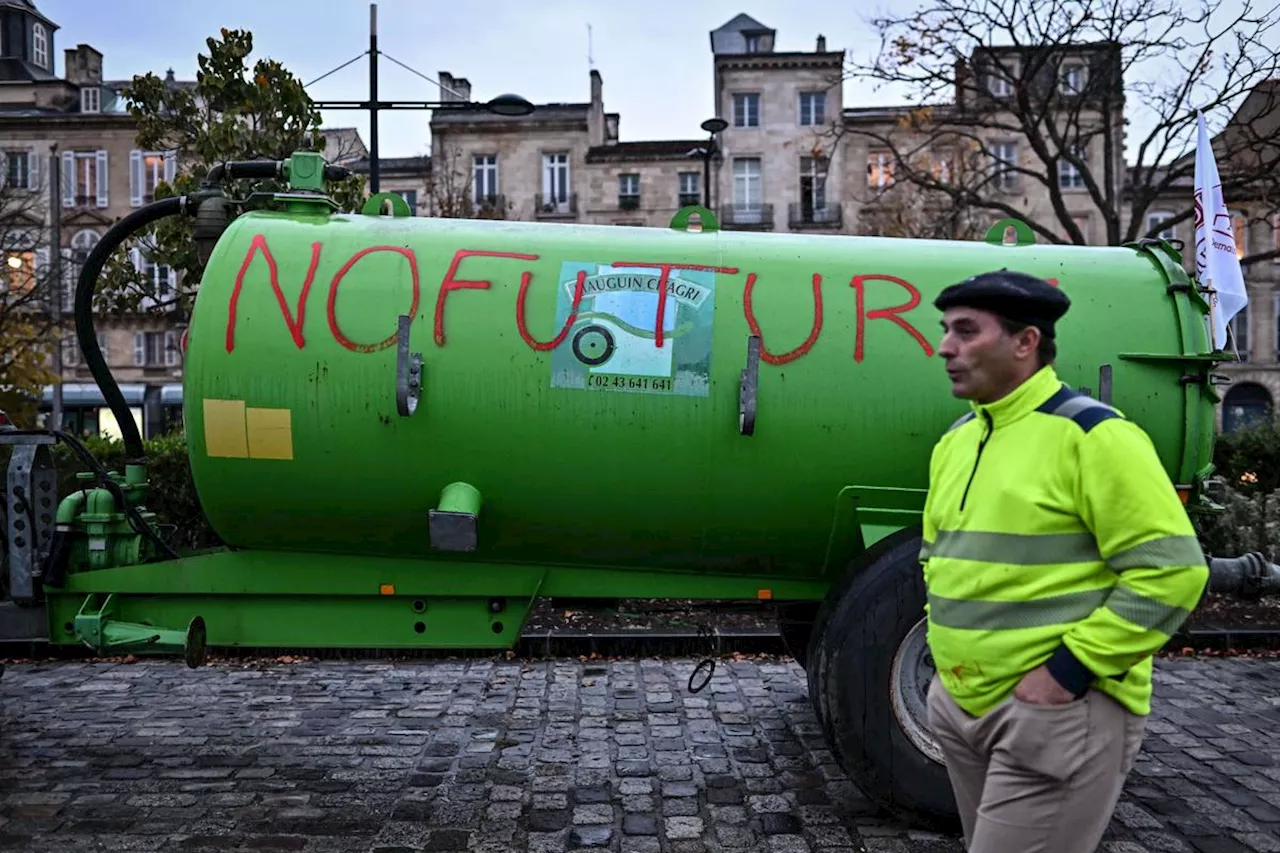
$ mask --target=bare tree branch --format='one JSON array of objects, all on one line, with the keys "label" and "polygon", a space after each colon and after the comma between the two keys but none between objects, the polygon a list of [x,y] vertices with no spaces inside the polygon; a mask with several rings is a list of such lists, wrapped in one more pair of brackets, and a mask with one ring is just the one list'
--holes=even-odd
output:
[{"label": "bare tree branch", "polygon": [[[952,207],[993,217],[1017,216],[1050,242],[1085,242],[1081,218],[1093,220],[1092,241],[1116,245],[1152,235],[1193,217],[1192,189],[1197,111],[1203,111],[1209,129],[1218,129],[1214,145],[1228,204],[1247,203],[1252,214],[1269,217],[1280,205],[1280,81],[1269,82],[1280,66],[1274,49],[1280,17],[1275,6],[1260,12],[1253,0],[1239,0],[1229,8],[1218,0],[927,0],[913,11],[892,13],[872,19],[880,44],[869,57],[851,62],[844,76],[899,94],[908,107],[850,110],[825,133],[857,156],[887,159],[895,188],[905,185],[948,200]],[[1174,214],[1162,222],[1148,222],[1148,212],[1157,203]],[[871,186],[864,204],[875,205],[884,187]]]}]

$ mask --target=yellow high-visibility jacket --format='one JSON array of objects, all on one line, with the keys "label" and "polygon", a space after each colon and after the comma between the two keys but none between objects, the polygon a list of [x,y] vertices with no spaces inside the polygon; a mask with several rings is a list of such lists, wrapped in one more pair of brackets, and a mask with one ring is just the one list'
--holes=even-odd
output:
[{"label": "yellow high-visibility jacket", "polygon": [[1062,685],[1078,697],[1092,687],[1111,696],[1136,715],[1150,714],[1152,657],[1195,608],[1208,580],[1208,568],[1189,518],[1146,433],[1117,410],[1065,386],[1048,365],[1007,396],[989,405],[976,404],[939,439],[930,458],[930,483],[924,511],[921,559],[927,591],[928,642],[942,683],[961,708],[978,717],[1005,700],[1025,674],[1044,663]]}]

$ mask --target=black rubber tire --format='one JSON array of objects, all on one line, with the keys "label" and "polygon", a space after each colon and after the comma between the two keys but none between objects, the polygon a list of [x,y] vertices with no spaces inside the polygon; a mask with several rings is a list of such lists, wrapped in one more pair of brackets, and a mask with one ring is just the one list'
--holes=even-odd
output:
[{"label": "black rubber tire", "polygon": [[843,576],[830,587],[815,616],[809,643],[806,672],[809,693],[814,711],[828,744],[836,753],[837,745],[834,728],[830,724],[827,700],[827,668],[830,656],[825,639],[833,611],[847,596],[849,590],[860,574],[880,556],[887,553],[896,543],[913,537],[913,530],[907,529],[890,535],[871,546],[849,564]]},{"label": "black rubber tire", "polygon": [[853,563],[845,578],[831,589],[814,630],[809,657],[810,694],[825,734],[839,765],[873,802],[906,820],[948,831],[959,830],[958,813],[945,767],[920,751],[906,736],[893,714],[890,680],[894,656],[908,632],[924,616],[925,590],[918,557],[921,541],[918,529],[900,531],[877,543]]},{"label": "black rubber tire", "polygon": [[815,601],[789,602],[781,604],[777,607],[778,628],[782,641],[788,652],[802,669],[807,669],[808,661],[808,652],[816,615],[821,606],[821,602]]}]

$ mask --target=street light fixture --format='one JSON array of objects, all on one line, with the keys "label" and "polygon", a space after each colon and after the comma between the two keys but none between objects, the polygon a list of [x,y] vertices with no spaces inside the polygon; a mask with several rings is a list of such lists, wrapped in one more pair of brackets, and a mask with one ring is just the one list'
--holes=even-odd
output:
[{"label": "street light fixture", "polygon": [[[312,106],[319,110],[363,109],[368,111],[370,120],[370,191],[374,194],[379,193],[379,148],[378,115],[379,110],[398,109],[425,110],[443,109],[490,112],[497,115],[513,117],[528,115],[535,111],[535,106],[523,97],[509,93],[499,95],[484,103],[461,100],[451,101],[379,101],[377,93],[379,49],[377,45],[377,3],[370,3],[370,46],[361,56],[369,56],[369,99],[362,101],[346,100],[313,102]],[[359,56],[306,84],[309,86],[360,58]],[[431,82],[436,82],[389,56],[395,63]]]},{"label": "street light fixture", "polygon": [[716,116],[703,121],[700,126],[705,131],[709,133],[708,144],[699,150],[702,152],[704,163],[703,186],[704,207],[711,208],[710,183],[710,161],[713,153],[716,149],[715,136],[728,127],[728,122],[720,117]]}]

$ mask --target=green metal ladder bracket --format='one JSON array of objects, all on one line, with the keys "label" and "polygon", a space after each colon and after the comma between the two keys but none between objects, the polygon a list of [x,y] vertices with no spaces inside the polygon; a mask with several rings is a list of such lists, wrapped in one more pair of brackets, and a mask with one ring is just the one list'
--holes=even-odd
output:
[{"label": "green metal ladder bracket", "polygon": [[[985,242],[994,245],[1011,245],[1016,246],[1031,245],[1036,243],[1036,237],[1032,228],[1023,220],[1016,218],[1008,217],[996,221],[988,230],[984,238]],[[1009,239],[1011,235],[1013,239]]]},{"label": "green metal ladder bracket", "polygon": [[396,193],[383,191],[373,195],[364,203],[361,211],[363,215],[377,216],[384,215],[384,203],[391,202],[391,215],[397,217],[406,217],[412,215],[412,211],[404,198]]},{"label": "green metal ladder bracket", "polygon": [[182,653],[189,667],[196,668],[206,660],[207,634],[203,617],[193,617],[185,631],[160,628],[145,624],[120,621],[116,620],[117,606],[115,594],[89,594],[74,619],[73,630],[77,638],[96,653],[102,655],[127,653],[161,655]]},{"label": "green metal ladder bracket", "polygon": [[[1215,365],[1236,360],[1229,353],[1210,351],[1206,320],[1210,306],[1181,265],[1181,254],[1167,240],[1144,238],[1124,245],[1148,256],[1166,278],[1166,292],[1171,296],[1178,321],[1180,353],[1120,353],[1119,358],[1128,361],[1165,366],[1181,371],[1180,382],[1184,389],[1184,422],[1192,425],[1184,441],[1177,477],[1180,485],[1193,485],[1213,473],[1212,462],[1197,470],[1195,461],[1197,457],[1211,457],[1214,427],[1212,407],[1222,400],[1214,388],[1220,381],[1213,372]],[[1210,405],[1207,416],[1201,406],[1206,400]],[[1198,386],[1198,395],[1191,387]]]},{"label": "green metal ladder bracket", "polygon": [[670,223],[670,227],[674,230],[689,232],[689,220],[692,215],[696,214],[699,218],[700,227],[696,230],[703,232],[715,232],[720,230],[718,219],[712,210],[702,205],[689,205],[682,208],[675,213]]}]

